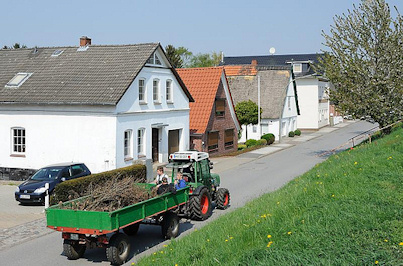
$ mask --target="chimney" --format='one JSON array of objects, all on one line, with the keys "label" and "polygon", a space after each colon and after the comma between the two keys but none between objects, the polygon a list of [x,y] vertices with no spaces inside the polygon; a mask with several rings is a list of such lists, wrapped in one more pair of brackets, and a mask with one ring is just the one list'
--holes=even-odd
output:
[{"label": "chimney", "polygon": [[91,45],[91,39],[86,36],[82,36],[80,39],[80,47],[83,47]]},{"label": "chimney", "polygon": [[255,59],[251,61],[251,65],[256,66],[257,66],[258,62],[257,64],[257,59],[256,61]]}]

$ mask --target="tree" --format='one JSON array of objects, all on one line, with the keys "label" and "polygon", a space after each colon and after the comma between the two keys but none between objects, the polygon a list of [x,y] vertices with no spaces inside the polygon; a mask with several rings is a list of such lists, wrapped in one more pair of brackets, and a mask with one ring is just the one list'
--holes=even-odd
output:
[{"label": "tree", "polygon": [[167,57],[171,63],[174,68],[182,68],[183,66],[183,60],[182,60],[180,55],[177,50],[173,45],[167,45],[165,48]]},{"label": "tree", "polygon": [[27,48],[27,46],[25,45],[20,45],[19,43],[15,43],[13,46],[13,49]]},{"label": "tree", "polygon": [[181,46],[177,48],[176,49],[177,54],[181,57],[183,63],[183,67],[187,67],[189,65],[191,57],[193,56],[193,53],[191,52],[186,48],[182,46]]},{"label": "tree", "polygon": [[240,123],[241,124],[246,126],[246,139],[248,139],[247,129],[247,125],[252,124],[258,124],[258,105],[249,99],[248,101],[243,101],[236,104],[235,108],[236,114]]},{"label": "tree", "polygon": [[354,6],[353,10],[334,18],[334,24],[331,28],[330,34],[322,33],[325,39],[324,45],[330,49],[320,60],[316,68],[321,72],[334,84],[335,88],[329,92],[330,98],[336,103],[339,110],[359,117],[369,115],[383,127],[402,118],[403,94],[403,20],[399,12],[395,19],[392,18],[388,4],[383,0],[363,0],[358,7]]},{"label": "tree", "polygon": [[200,53],[190,58],[190,67],[194,68],[199,67],[210,67],[214,66],[214,60],[210,54],[206,53],[202,54]]}]

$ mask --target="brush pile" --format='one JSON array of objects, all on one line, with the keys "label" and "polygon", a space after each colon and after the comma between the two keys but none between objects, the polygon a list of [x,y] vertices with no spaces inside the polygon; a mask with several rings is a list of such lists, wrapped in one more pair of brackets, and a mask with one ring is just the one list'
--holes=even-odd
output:
[{"label": "brush pile", "polygon": [[[68,209],[79,210],[94,211],[109,212],[134,204],[151,198],[156,196],[156,193],[148,190],[140,186],[136,185],[131,177],[120,178],[116,177],[102,184],[94,186],[91,184],[89,189],[90,193],[89,197],[82,201],[73,201],[71,207],[63,207]],[[80,197],[74,190],[69,192],[71,199]]]}]

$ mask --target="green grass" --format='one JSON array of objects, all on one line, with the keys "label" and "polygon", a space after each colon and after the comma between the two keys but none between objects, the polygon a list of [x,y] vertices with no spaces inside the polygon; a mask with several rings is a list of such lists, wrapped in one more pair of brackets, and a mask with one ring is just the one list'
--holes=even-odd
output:
[{"label": "green grass", "polygon": [[171,241],[169,245],[152,255],[142,259],[135,265],[322,265],[403,265],[403,129],[398,129],[389,135],[370,144],[368,143],[333,156],[326,161],[316,166],[310,171],[292,181],[279,190],[252,201],[245,206],[225,215],[183,238]]}]

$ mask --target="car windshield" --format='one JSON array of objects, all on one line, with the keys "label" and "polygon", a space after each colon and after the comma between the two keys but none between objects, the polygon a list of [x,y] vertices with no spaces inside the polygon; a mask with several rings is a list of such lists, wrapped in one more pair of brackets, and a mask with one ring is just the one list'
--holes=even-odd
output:
[{"label": "car windshield", "polygon": [[43,168],[37,171],[31,178],[33,180],[44,180],[55,179],[57,178],[59,173],[63,168],[61,167],[46,167],[48,168]]}]

